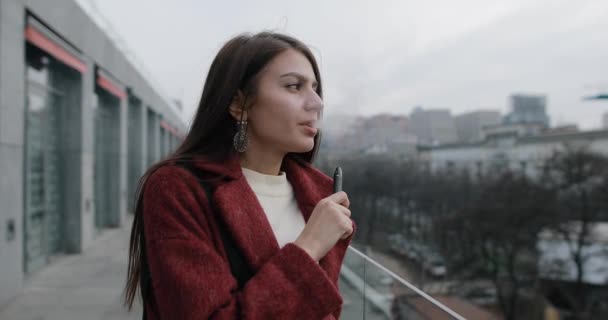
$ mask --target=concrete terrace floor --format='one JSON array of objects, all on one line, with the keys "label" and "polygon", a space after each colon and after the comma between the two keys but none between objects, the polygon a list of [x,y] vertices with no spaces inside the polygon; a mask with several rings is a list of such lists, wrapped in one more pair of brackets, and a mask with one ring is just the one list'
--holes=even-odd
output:
[{"label": "concrete terrace floor", "polygon": [[141,319],[141,307],[138,302],[130,314],[122,305],[121,300],[126,274],[128,244],[131,221],[129,220],[122,228],[105,230],[84,254],[60,256],[47,267],[27,279],[23,292],[7,305],[0,309],[0,320],[116,320]]}]

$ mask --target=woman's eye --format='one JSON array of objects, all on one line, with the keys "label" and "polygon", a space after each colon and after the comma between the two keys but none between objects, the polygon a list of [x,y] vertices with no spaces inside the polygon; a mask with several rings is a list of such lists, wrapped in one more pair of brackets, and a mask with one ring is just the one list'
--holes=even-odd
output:
[{"label": "woman's eye", "polygon": [[297,91],[300,87],[300,84],[295,83],[293,84],[289,84],[285,87],[292,89],[296,89]]}]

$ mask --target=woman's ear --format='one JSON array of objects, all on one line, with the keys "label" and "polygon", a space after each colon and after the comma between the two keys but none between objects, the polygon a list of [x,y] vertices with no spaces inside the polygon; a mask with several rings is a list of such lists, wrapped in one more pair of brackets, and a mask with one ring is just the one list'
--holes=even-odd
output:
[{"label": "woman's ear", "polygon": [[[241,91],[239,89],[237,93],[234,97],[230,105],[229,110],[230,113],[233,118],[238,121],[241,120],[241,116],[244,111],[245,106],[244,105],[244,97]],[[243,119],[244,120],[246,120],[246,112]]]}]

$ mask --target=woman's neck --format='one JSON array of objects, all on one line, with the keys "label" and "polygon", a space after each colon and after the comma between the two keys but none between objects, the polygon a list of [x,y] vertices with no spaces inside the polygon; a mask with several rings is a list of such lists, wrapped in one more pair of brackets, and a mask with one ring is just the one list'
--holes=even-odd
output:
[{"label": "woman's neck", "polygon": [[270,152],[262,152],[253,148],[251,148],[246,151],[240,155],[240,163],[242,167],[264,174],[271,175],[279,175],[283,160],[285,154],[277,154]]}]

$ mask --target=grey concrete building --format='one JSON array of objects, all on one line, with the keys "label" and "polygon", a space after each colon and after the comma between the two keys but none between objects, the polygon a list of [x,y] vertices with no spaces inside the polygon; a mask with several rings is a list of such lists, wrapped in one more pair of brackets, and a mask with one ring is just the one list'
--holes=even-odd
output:
[{"label": "grey concrete building", "polygon": [[426,145],[434,145],[452,143],[458,141],[458,136],[453,118],[450,111],[447,109],[430,109],[426,110],[418,107],[413,110],[410,116],[409,127],[410,132],[417,136],[419,144]]},{"label": "grey concrete building", "polygon": [[546,110],[547,100],[546,96],[542,95],[534,95],[514,94],[509,97],[510,103],[510,113],[503,118],[505,124],[522,123],[542,123],[548,128],[550,124],[550,120]]},{"label": "grey concrete building", "polygon": [[124,223],[137,179],[146,167],[175,148],[187,129],[174,106],[158,92],[109,37],[74,0],[0,0],[0,284],[0,307],[19,293],[26,278],[47,265],[57,255],[85,252],[105,228],[117,227]]},{"label": "grey concrete building", "polygon": [[457,133],[460,141],[463,142],[475,142],[483,139],[483,134],[482,130],[485,126],[498,125],[501,121],[501,115],[499,111],[489,110],[479,110],[461,114],[455,117],[455,124]]}]

